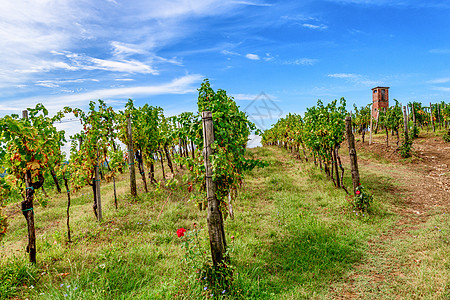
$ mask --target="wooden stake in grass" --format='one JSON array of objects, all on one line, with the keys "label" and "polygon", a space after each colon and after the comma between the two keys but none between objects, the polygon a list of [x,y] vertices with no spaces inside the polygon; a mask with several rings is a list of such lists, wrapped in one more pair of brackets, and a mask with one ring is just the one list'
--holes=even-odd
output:
[{"label": "wooden stake in grass", "polygon": [[206,173],[206,185],[207,193],[208,211],[207,220],[211,251],[213,263],[215,267],[222,265],[224,259],[226,244],[222,214],[220,209],[219,202],[216,197],[216,184],[212,178],[212,166],[209,157],[213,152],[211,145],[214,141],[214,137],[212,115],[212,111],[202,112],[204,145],[204,157]]},{"label": "wooden stake in grass", "polygon": [[408,119],[406,110],[406,106],[403,106],[404,125],[404,131],[405,139],[405,143],[407,142],[408,138]]},{"label": "wooden stake in grass", "polygon": [[360,177],[358,167],[357,159],[357,155],[355,147],[355,143],[354,136],[352,132],[351,117],[347,116],[345,120],[346,124],[346,135],[348,143],[350,159],[351,170],[354,194],[356,195],[356,189],[360,182]]},{"label": "wooden stake in grass", "polygon": [[435,131],[435,127],[434,123],[432,109],[432,105],[430,101],[430,119],[433,130],[434,133]]},{"label": "wooden stake in grass", "polygon": [[99,152],[97,147],[97,160],[95,168],[95,177],[94,184],[96,193],[95,196],[96,205],[97,213],[97,218],[99,222],[101,221],[102,217],[101,198],[100,185],[99,166]]},{"label": "wooden stake in grass", "polygon": [[373,104],[371,107],[371,111],[370,126],[369,142],[369,145],[373,144],[372,143],[372,139],[373,123]]},{"label": "wooden stake in grass", "polygon": [[67,204],[67,221],[68,239],[69,244],[71,242],[71,238],[70,221],[70,200],[71,202],[70,196],[70,192],[67,179],[65,175],[65,174],[63,175],[64,183],[66,188],[68,201]]},{"label": "wooden stake in grass", "polygon": [[134,153],[133,149],[132,134],[131,119],[129,116],[127,120],[128,122],[127,128],[128,136],[128,162],[130,174],[130,190],[132,197],[136,197],[137,195],[136,178],[134,162]]}]

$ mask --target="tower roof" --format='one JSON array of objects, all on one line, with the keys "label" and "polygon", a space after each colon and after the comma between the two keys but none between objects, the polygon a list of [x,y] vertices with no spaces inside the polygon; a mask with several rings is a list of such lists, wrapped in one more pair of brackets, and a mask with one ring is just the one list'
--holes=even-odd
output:
[{"label": "tower roof", "polygon": [[388,89],[391,87],[384,87],[378,86],[374,88],[372,88],[372,90],[379,89]]}]

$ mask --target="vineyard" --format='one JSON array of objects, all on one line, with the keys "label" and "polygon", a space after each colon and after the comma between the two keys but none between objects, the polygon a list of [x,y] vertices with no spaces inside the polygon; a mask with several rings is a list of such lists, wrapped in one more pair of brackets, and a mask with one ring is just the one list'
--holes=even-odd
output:
[{"label": "vineyard", "polygon": [[[397,101],[373,119],[370,105],[348,111],[345,98],[325,104],[320,100],[303,115],[289,114],[264,132],[260,132],[224,90],[214,91],[206,79],[198,91],[198,113],[186,112],[176,116],[166,117],[162,108],[146,105],[137,108],[131,99],[122,111],[115,111],[103,101],[91,102],[88,111],[68,106],[52,117],[42,104],[27,109],[22,116],[10,115],[0,119],[0,166],[4,169],[0,178],[0,299],[297,299],[364,298],[445,299],[450,296],[449,208],[450,174],[450,106],[444,102],[427,105],[415,101],[403,106]],[[54,125],[71,115],[81,123],[82,130],[68,139]],[[250,133],[261,134],[263,147],[246,148]],[[71,143],[70,154],[61,153],[61,146]]]}]

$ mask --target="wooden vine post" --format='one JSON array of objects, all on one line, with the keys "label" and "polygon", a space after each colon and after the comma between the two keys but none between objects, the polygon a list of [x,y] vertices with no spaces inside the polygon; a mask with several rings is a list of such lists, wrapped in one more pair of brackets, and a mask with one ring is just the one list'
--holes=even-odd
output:
[{"label": "wooden vine post", "polygon": [[360,182],[360,177],[358,167],[357,159],[357,155],[355,147],[355,143],[354,136],[352,130],[351,118],[352,117],[348,116],[345,118],[346,126],[346,137],[348,142],[350,161],[352,178],[353,186],[353,191],[356,196],[356,189],[358,186]]},{"label": "wooden vine post", "polygon": [[204,151],[203,151],[206,173],[206,178],[207,200],[208,204],[207,215],[208,230],[209,234],[211,251],[213,263],[215,267],[222,265],[224,258],[226,247],[226,243],[223,222],[223,217],[220,208],[219,202],[216,197],[216,184],[212,178],[212,166],[209,157],[213,152],[211,145],[214,140],[213,124],[211,111],[202,112],[203,133],[204,143]]},{"label": "wooden vine post", "polygon": [[370,123],[370,128],[369,141],[369,145],[373,144],[372,143],[372,139],[373,123],[373,103],[371,107]]},{"label": "wooden vine post", "polygon": [[102,217],[101,197],[100,186],[99,166],[99,151],[97,146],[97,159],[95,167],[95,172],[94,187],[96,191],[95,196],[96,206],[97,214],[97,218],[99,222],[101,221]]},{"label": "wooden vine post", "polygon": [[433,130],[434,133],[435,131],[435,127],[434,123],[432,109],[432,105],[430,101],[430,119]]},{"label": "wooden vine post", "polygon": [[405,142],[409,141],[408,140],[408,119],[406,110],[406,106],[403,106],[403,110],[404,124],[404,128]]},{"label": "wooden vine post", "polygon": [[65,174],[63,174],[64,183],[66,188],[67,196],[68,200],[66,214],[67,212],[67,226],[68,238],[68,242],[71,242],[71,238],[70,221],[70,200],[71,202],[70,196],[70,192],[69,188],[68,181]]},{"label": "wooden vine post", "polygon": [[131,118],[130,115],[127,119],[128,144],[128,162],[130,174],[130,186],[131,194],[133,197],[137,197],[136,178],[134,162],[134,154],[132,136]]}]

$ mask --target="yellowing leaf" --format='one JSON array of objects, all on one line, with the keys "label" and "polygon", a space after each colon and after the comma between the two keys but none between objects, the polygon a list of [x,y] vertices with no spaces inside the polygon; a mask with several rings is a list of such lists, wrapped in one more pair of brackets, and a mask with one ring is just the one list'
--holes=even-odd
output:
[{"label": "yellowing leaf", "polygon": [[34,160],[30,162],[29,163],[28,161],[26,166],[28,170],[36,170],[40,168],[40,164],[38,160]]}]

